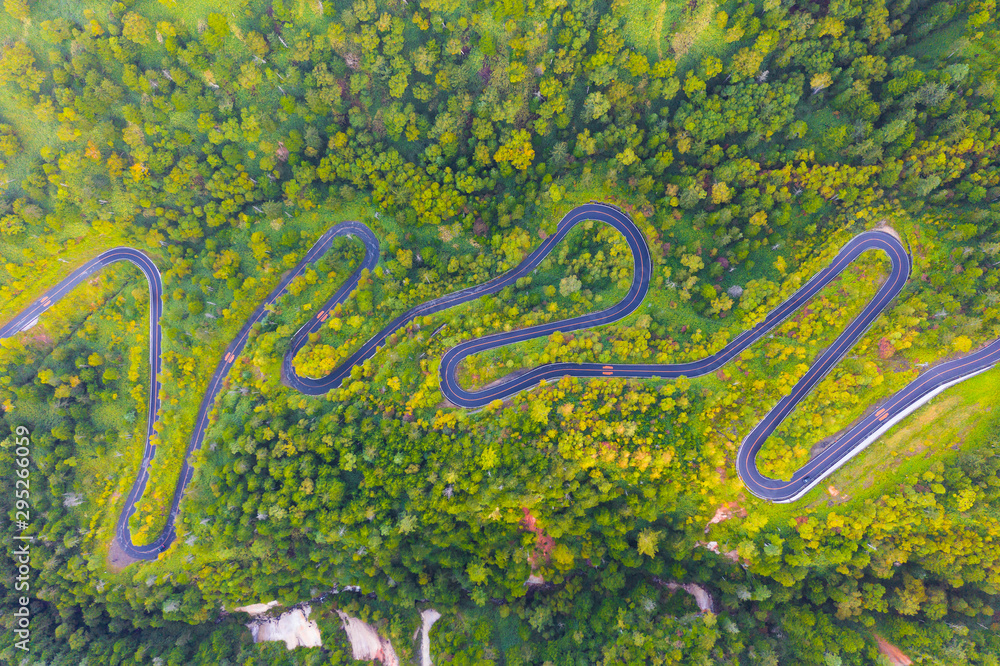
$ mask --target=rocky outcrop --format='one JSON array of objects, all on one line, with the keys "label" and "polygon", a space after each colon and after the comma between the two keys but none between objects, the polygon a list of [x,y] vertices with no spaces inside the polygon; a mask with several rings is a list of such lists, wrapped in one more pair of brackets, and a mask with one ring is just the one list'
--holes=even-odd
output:
[{"label": "rocky outcrop", "polygon": [[[288,650],[298,647],[321,647],[322,643],[320,631],[316,622],[307,620],[312,609],[307,605],[302,607],[293,609],[275,618],[265,618],[254,621],[246,625],[250,629],[254,642],[273,641],[284,641]],[[258,604],[254,606],[270,606],[270,604]]]},{"label": "rocky outcrop", "polygon": [[654,581],[661,586],[672,591],[682,590],[691,595],[694,599],[699,609],[703,613],[713,611],[713,601],[710,595],[704,588],[697,584],[693,583],[682,584],[671,581],[663,581],[654,577]]},{"label": "rocky outcrop", "polygon": [[734,517],[738,517],[743,518],[747,516],[747,511],[736,502],[726,502],[716,511],[712,519],[705,526],[704,532],[708,534],[710,529],[713,524],[717,524]]},{"label": "rocky outcrop", "polygon": [[422,623],[421,650],[421,666],[432,666],[430,647],[429,633],[434,623],[441,617],[440,613],[433,609],[428,609],[421,612]]},{"label": "rocky outcrop", "polygon": [[340,617],[351,644],[353,659],[367,661],[378,660],[386,666],[399,666],[399,659],[390,641],[382,636],[369,624],[357,618],[352,617],[343,612],[338,610],[338,614]]},{"label": "rocky outcrop", "polygon": [[232,612],[246,612],[252,616],[256,616],[264,613],[276,606],[280,605],[279,601],[273,600],[265,604],[266,603],[251,604],[234,608]]}]

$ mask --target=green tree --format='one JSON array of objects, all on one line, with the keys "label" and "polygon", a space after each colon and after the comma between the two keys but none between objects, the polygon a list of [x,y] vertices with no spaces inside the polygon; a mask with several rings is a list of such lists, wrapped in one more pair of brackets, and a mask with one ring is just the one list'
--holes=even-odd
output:
[{"label": "green tree", "polygon": [[568,276],[560,279],[559,292],[563,297],[568,297],[573,294],[579,292],[582,287],[582,282],[575,276]]}]

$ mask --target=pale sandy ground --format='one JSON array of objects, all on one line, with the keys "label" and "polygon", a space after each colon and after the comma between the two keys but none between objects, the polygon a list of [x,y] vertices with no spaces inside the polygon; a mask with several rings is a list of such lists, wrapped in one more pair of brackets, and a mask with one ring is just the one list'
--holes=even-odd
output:
[{"label": "pale sandy ground", "polygon": [[128,556],[121,547],[117,538],[114,538],[110,544],[106,564],[111,571],[118,572],[122,570],[128,565],[134,562],[138,561]]},{"label": "pale sandy ground", "polygon": [[904,242],[899,233],[895,229],[891,227],[885,219],[878,221],[875,227],[875,230],[881,231],[889,234],[893,236],[902,243]]},{"label": "pale sandy ground", "polygon": [[682,590],[688,593],[693,597],[701,612],[711,612],[713,609],[713,602],[711,597],[705,589],[698,585],[693,583],[681,584],[671,581],[664,582],[658,581],[664,587],[673,591]]},{"label": "pale sandy ground", "polygon": [[[312,609],[306,604],[286,612],[277,617],[261,617],[246,625],[250,629],[254,642],[271,641],[284,641],[288,650],[298,647],[322,647],[320,631],[316,622],[307,620]],[[386,666],[399,666],[399,659],[390,641],[378,634],[373,626],[337,610],[352,647],[354,660],[377,660]],[[431,666],[429,638],[428,631],[441,614],[433,610],[425,610],[422,614],[423,628],[422,653],[422,666]],[[245,612],[253,616],[261,616],[280,604],[277,600],[266,603],[250,604],[234,608],[233,612]]]},{"label": "pale sandy ground", "polygon": [[421,666],[432,666],[430,648],[429,633],[434,623],[441,617],[440,613],[433,609],[427,609],[421,612],[422,626],[418,633],[422,633],[421,642]]},{"label": "pale sandy ground", "polygon": [[232,612],[246,612],[252,616],[256,616],[266,612],[271,608],[281,604],[275,600],[273,601],[266,603],[251,604],[234,608]]},{"label": "pale sandy ground", "polygon": [[[287,649],[291,650],[299,646],[308,647],[321,647],[322,643],[320,631],[316,622],[308,620],[311,610],[309,606],[304,606],[287,612],[276,618],[266,618],[252,622],[246,626],[250,629],[254,642],[273,641],[284,641]],[[257,604],[258,607],[266,604]]]},{"label": "pale sandy ground", "polygon": [[344,628],[348,635],[352,648],[352,652],[354,660],[379,660],[386,666],[399,666],[399,660],[392,646],[390,641],[380,636],[372,626],[356,618],[351,617],[339,610],[338,614],[342,619]]}]

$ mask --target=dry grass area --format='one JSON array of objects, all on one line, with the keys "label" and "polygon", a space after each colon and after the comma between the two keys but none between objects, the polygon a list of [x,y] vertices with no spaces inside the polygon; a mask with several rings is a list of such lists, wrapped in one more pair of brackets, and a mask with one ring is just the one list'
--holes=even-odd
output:
[{"label": "dry grass area", "polygon": [[747,509],[750,515],[765,514],[772,524],[784,524],[790,519],[816,512],[822,513],[840,505],[856,506],[867,499],[880,497],[891,493],[908,478],[921,474],[937,461],[947,464],[964,449],[971,450],[984,446],[1000,426],[1000,366],[952,387],[909,416],[834,473],[820,486],[812,490],[798,503],[776,505],[747,497]]},{"label": "dry grass area", "polygon": [[715,0],[670,3],[666,0],[615,0],[615,11],[621,13],[626,19],[623,28],[626,41],[634,47],[660,59],[669,56],[679,59],[695,46],[707,46],[713,53],[720,48],[722,31],[713,24],[719,7]]},{"label": "dry grass area", "polygon": [[993,369],[949,390],[907,418],[887,435],[874,443],[831,477],[830,484],[839,489],[840,497],[828,501],[838,503],[852,496],[864,494],[885,483],[895,483],[909,474],[924,469],[929,459],[960,450],[966,443],[978,440],[977,431],[989,425],[992,419],[988,418],[996,403],[996,389],[1000,381],[1000,369]]},{"label": "dry grass area", "polygon": [[716,11],[716,3],[709,2],[698,7],[687,19],[682,29],[674,34],[671,39],[671,45],[676,59],[682,58],[691,48],[699,37],[704,36],[712,25],[712,21]]},{"label": "dry grass area", "polygon": [[667,5],[665,0],[658,6],[653,24],[652,43],[656,45],[658,58],[662,60],[663,56],[662,45],[662,36],[663,26]]}]

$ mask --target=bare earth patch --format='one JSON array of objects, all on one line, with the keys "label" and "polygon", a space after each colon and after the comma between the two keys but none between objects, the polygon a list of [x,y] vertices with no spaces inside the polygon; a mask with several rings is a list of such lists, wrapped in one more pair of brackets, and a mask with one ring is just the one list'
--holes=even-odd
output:
[{"label": "bare earth patch", "polygon": [[338,610],[338,614],[341,618],[352,647],[353,659],[367,661],[377,660],[388,666],[399,666],[399,659],[390,641],[379,635],[375,628],[360,619],[352,617]]},{"label": "bare earth patch", "polygon": [[899,648],[887,641],[879,635],[875,634],[876,641],[878,645],[880,652],[887,657],[891,666],[909,666],[913,663],[911,659],[904,654]]},{"label": "bare earth patch", "polygon": [[692,583],[682,584],[671,581],[662,581],[655,577],[654,580],[660,586],[673,591],[681,590],[686,592],[693,597],[699,609],[703,613],[713,611],[713,600],[707,591],[699,585]]},{"label": "bare earth patch", "polygon": [[110,544],[106,561],[106,565],[110,571],[118,572],[122,570],[131,563],[139,561],[127,555],[121,547],[116,537]]},{"label": "bare earth patch", "polygon": [[245,612],[252,616],[263,614],[273,607],[280,605],[280,603],[276,600],[266,603],[251,604],[237,607],[232,610],[235,612]]},{"label": "bare earth patch", "polygon": [[695,547],[702,547],[716,554],[721,555],[729,559],[735,563],[740,563],[739,552],[735,549],[725,552],[720,551],[718,542],[714,541],[707,542],[697,541],[696,540]]},{"label": "bare earth patch", "polygon": [[521,522],[522,526],[536,535],[536,547],[529,556],[529,563],[534,571],[540,560],[548,561],[555,542],[553,538],[545,533],[544,529],[537,526],[536,520],[527,507],[522,507],[524,517]]},{"label": "bare earth patch", "polygon": [[712,519],[706,525],[704,531],[706,534],[709,532],[711,525],[719,523],[734,517],[738,517],[743,518],[747,516],[746,508],[740,507],[738,503],[734,502],[727,502],[718,508]]},{"label": "bare earth patch", "polygon": [[887,233],[891,235],[895,238],[902,243],[904,242],[899,233],[892,227],[888,223],[886,219],[882,219],[875,225],[875,230],[881,231]]},{"label": "bare earth patch", "polygon": [[307,605],[300,608],[295,608],[276,618],[267,618],[254,621],[247,625],[250,630],[255,643],[267,641],[284,641],[287,649],[291,650],[299,646],[308,647],[322,647],[322,643],[320,631],[316,622],[308,620],[311,608]]},{"label": "bare earth patch", "polygon": [[36,324],[30,331],[30,333],[25,333],[24,345],[29,346],[48,348],[52,346],[53,340],[43,325]]}]

